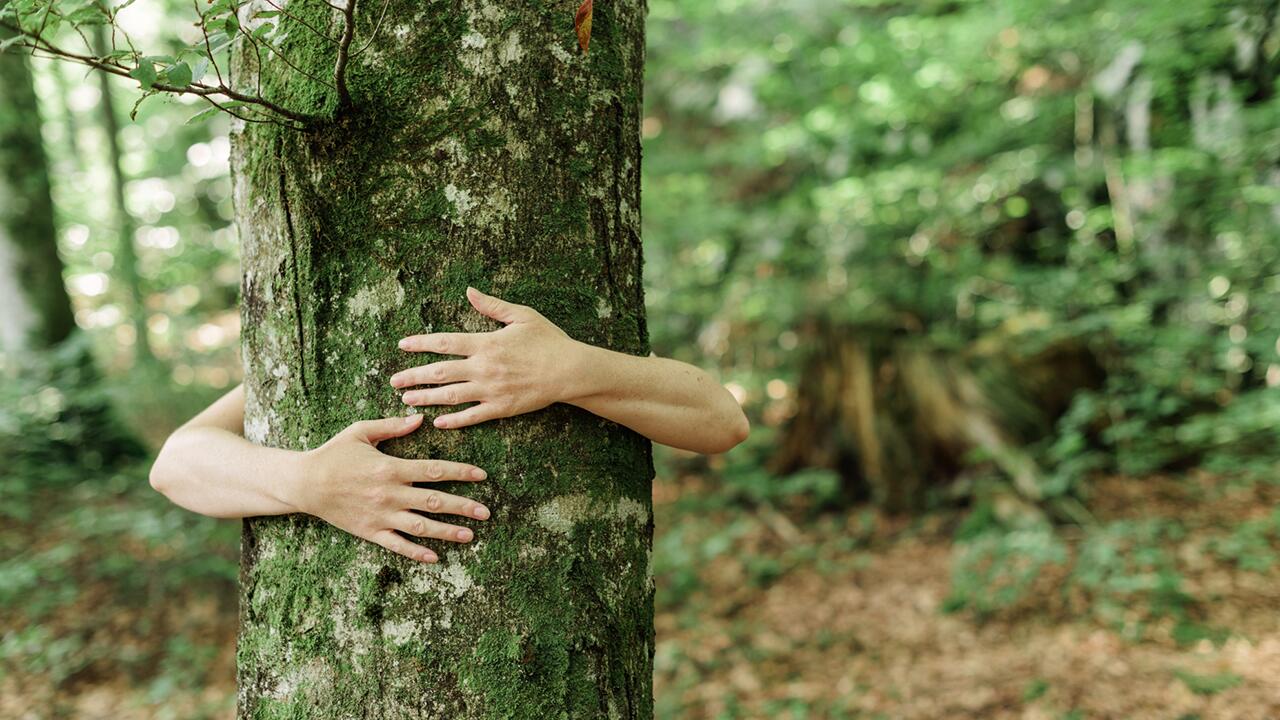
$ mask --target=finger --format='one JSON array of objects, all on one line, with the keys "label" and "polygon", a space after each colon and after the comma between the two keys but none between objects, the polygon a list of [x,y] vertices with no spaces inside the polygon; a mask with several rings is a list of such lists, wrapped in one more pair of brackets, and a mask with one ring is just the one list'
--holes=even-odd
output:
[{"label": "finger", "polygon": [[439,384],[462,381],[471,379],[470,366],[466,360],[449,360],[411,368],[401,371],[391,376],[390,383],[393,387],[402,388],[420,385]]},{"label": "finger", "polygon": [[406,511],[393,516],[391,523],[393,528],[411,535],[461,543],[470,542],[474,537],[474,533],[470,529],[437,521],[411,512]]},{"label": "finger", "polygon": [[432,551],[404,538],[391,530],[383,530],[371,537],[371,541],[390,551],[420,562],[433,563],[438,561],[438,556]]},{"label": "finger", "polygon": [[440,460],[414,460],[406,459],[399,462],[398,476],[408,482],[476,481],[483,480],[487,477],[487,473],[482,469],[470,464]]},{"label": "finger", "polygon": [[471,382],[455,383],[437,387],[406,391],[401,398],[406,405],[416,406],[455,405],[468,402],[473,402],[481,399],[481,387],[478,383]]},{"label": "finger", "polygon": [[505,324],[528,320],[534,311],[529,307],[508,302],[496,297],[484,293],[472,287],[468,287],[466,295],[469,301],[476,310],[482,314]]},{"label": "finger", "polygon": [[398,346],[403,350],[413,352],[431,352],[439,354],[460,355],[469,355],[475,353],[477,344],[476,337],[487,333],[430,333],[405,337],[399,341]]},{"label": "finger", "polygon": [[392,438],[407,435],[419,427],[422,421],[422,415],[404,416],[373,420],[358,421],[348,426],[347,431],[363,441],[373,444]]},{"label": "finger", "polygon": [[439,416],[434,420],[435,427],[443,429],[455,429],[469,426],[507,416],[491,402],[484,402],[456,413],[452,413]]},{"label": "finger", "polygon": [[490,515],[489,509],[483,505],[471,499],[437,491],[432,489],[412,488],[407,498],[406,507],[425,512],[436,514],[447,514],[486,520]]}]

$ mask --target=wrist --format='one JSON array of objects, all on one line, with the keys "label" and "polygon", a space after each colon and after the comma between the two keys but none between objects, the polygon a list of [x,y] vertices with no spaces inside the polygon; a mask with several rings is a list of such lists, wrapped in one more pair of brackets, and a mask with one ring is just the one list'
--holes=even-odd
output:
[{"label": "wrist", "polygon": [[575,405],[601,392],[604,385],[601,381],[601,369],[604,365],[602,354],[608,351],[570,338],[570,345],[561,366],[564,380],[562,381],[559,402]]},{"label": "wrist", "polygon": [[285,451],[278,481],[273,486],[273,493],[277,501],[289,508],[289,512],[302,513],[308,512],[306,499],[314,461],[314,451]]}]

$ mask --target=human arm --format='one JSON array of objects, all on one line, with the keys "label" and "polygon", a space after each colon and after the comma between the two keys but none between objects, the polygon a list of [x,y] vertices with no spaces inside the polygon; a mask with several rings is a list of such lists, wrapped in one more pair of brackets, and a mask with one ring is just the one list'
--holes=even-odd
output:
[{"label": "human arm", "polygon": [[484,471],[471,465],[435,460],[406,460],[385,455],[376,449],[380,441],[409,434],[421,426],[421,415],[355,422],[312,451],[295,451],[259,446],[242,437],[244,410],[244,387],[237,386],[168,437],[151,470],[150,485],[181,507],[212,517],[235,518],[303,512],[314,515],[347,532],[414,559],[435,563],[436,553],[402,537],[399,533],[465,543],[472,538],[472,530],[421,516],[420,512],[460,515],[482,520],[489,518],[489,509],[468,499],[412,485],[418,482],[483,480]]},{"label": "human arm", "polygon": [[421,406],[478,402],[470,408],[436,417],[434,424],[441,428],[457,428],[537,410],[556,402],[573,405],[625,426],[659,443],[702,453],[717,453],[729,450],[748,436],[749,424],[740,406],[730,393],[705,372],[689,364],[665,358],[633,356],[577,342],[532,308],[507,302],[468,287],[467,297],[477,311],[506,325],[490,333],[437,333],[407,337],[399,343],[402,350],[466,356],[403,370],[391,377],[392,386],[409,390],[401,397],[406,404]]}]

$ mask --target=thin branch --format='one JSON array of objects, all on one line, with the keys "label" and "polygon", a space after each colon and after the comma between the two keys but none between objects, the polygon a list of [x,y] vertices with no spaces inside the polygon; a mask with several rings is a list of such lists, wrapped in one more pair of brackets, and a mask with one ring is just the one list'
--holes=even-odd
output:
[{"label": "thin branch", "polygon": [[355,18],[356,0],[346,0],[347,4],[343,11],[344,25],[334,72],[335,85],[339,96],[339,105],[341,109],[351,108],[352,102],[346,82],[346,70],[349,59],[349,52],[355,29]]},{"label": "thin branch", "polygon": [[[251,105],[256,105],[271,111],[279,115],[304,125],[314,122],[318,118],[290,110],[259,96],[248,95],[222,84],[215,86],[194,82],[184,86],[176,86],[163,83],[154,83],[151,88],[158,91],[181,95],[188,94],[205,98],[219,95]],[[56,58],[79,63],[101,71],[122,77],[131,78],[130,69],[118,63],[108,62],[93,56],[79,54],[56,47],[46,41],[32,38],[32,32],[4,21],[0,21],[0,26],[29,39],[29,45]]]},{"label": "thin branch", "polygon": [[[381,13],[369,38],[362,47],[353,54],[353,57],[357,57],[368,49],[373,43],[377,36],[390,4],[390,0],[385,0]],[[269,3],[271,0],[267,0]]]},{"label": "thin branch", "polygon": [[208,31],[206,18],[201,11],[199,5],[199,0],[192,0],[194,9],[200,19],[197,24],[201,29],[206,52],[220,85],[226,85],[212,49]]},{"label": "thin branch", "polygon": [[[286,57],[280,50],[276,48],[267,40],[263,40],[261,44],[282,60],[287,65],[297,73],[327,88],[336,89],[333,84],[301,69]],[[254,46],[258,64],[256,68],[259,86],[258,91],[261,95],[261,55],[258,49],[258,41],[241,26],[240,31]]]},{"label": "thin branch", "polygon": [[263,96],[262,87],[262,56],[256,39],[247,31],[239,20],[239,12],[242,7],[246,7],[246,5],[235,5],[233,2],[231,6],[233,15],[236,17],[236,24],[237,32],[245,37],[253,48],[255,53],[255,89],[259,96]]},{"label": "thin branch", "polygon": [[254,118],[248,117],[239,113],[234,110],[219,103],[208,96],[201,98],[206,101],[219,110],[245,122],[265,124],[272,124],[289,129],[298,130],[304,129],[302,126],[291,125],[272,118]]},{"label": "thin branch", "polygon": [[[47,21],[52,10],[53,4],[53,0],[46,0],[47,2],[44,13],[42,17],[40,28],[36,32],[36,39],[39,40],[47,24]],[[31,54],[34,55],[34,47]]]},{"label": "thin branch", "polygon": [[263,0],[269,5],[281,14],[306,28],[319,37],[336,45],[339,41],[320,31],[306,21],[286,10],[284,6],[276,3],[271,0]]}]

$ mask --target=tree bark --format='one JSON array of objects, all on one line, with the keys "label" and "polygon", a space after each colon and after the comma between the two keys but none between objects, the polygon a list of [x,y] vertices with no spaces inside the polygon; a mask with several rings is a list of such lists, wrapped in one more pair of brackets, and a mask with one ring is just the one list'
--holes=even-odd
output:
[{"label": "tree bark", "polygon": [[73,312],[63,279],[63,265],[56,246],[56,228],[46,158],[42,142],[39,110],[27,57],[19,52],[0,52],[0,161],[0,308],[0,351],[12,353],[51,346],[65,339],[75,327]]},{"label": "tree bark", "polygon": [[[494,330],[464,300],[468,284],[539,310],[579,340],[635,354],[647,353],[639,228],[639,119],[644,40],[642,2],[624,0],[596,5],[590,56],[578,50],[572,22],[576,3],[420,2],[390,0],[376,32],[382,4],[360,5],[348,82],[354,104],[340,109],[333,88],[263,56],[260,77],[265,94],[305,113],[330,113],[337,119],[301,132],[266,124],[239,124],[232,139],[235,200],[243,248],[242,306],[247,438],[267,446],[312,449],[354,420],[405,413],[388,376],[430,358],[400,353],[395,341],[413,332]],[[490,471],[485,483],[442,488],[478,498],[495,511],[469,546],[426,541],[443,559],[438,565],[416,564],[303,515],[246,521],[242,544],[238,706],[240,718],[647,718],[652,716],[651,460],[649,443],[637,434],[572,407],[556,405],[542,411],[455,432],[426,428],[383,449],[402,457],[436,457],[474,463]],[[321,81],[332,77],[337,44],[316,37],[292,18],[283,18],[289,61]],[[289,13],[338,38],[342,14],[291,2]],[[237,47],[235,80],[248,88],[259,83],[259,56],[243,43]]]}]

